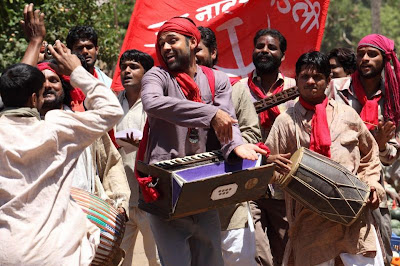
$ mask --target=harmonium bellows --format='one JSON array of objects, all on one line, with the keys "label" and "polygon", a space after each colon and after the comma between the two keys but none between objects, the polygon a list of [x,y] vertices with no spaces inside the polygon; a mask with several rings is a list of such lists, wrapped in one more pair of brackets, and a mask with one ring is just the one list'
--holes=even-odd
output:
[{"label": "harmonium bellows", "polygon": [[151,176],[157,179],[156,188],[160,194],[159,200],[150,203],[146,203],[140,194],[139,203],[139,208],[145,211],[162,217],[166,219],[170,220],[206,211],[227,205],[245,201],[258,199],[265,196],[266,191],[273,174],[274,168],[272,164],[260,166],[261,155],[258,161],[244,160],[240,160],[232,164],[225,162],[223,157],[220,151],[214,151],[158,162],[153,164],[149,164],[139,161],[136,166],[139,173],[145,176]]}]

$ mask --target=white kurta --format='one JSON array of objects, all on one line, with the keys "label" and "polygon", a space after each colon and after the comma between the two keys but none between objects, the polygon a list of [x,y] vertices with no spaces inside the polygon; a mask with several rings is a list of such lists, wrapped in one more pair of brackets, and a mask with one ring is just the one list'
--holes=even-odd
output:
[{"label": "white kurta", "polygon": [[20,117],[0,116],[0,264],[5,265],[89,265],[94,256],[95,250],[99,242],[99,230],[89,221],[76,203],[70,200],[70,190],[72,178],[78,157],[86,147],[110,129],[121,117],[123,113],[114,93],[80,66],[71,74],[71,84],[75,87],[79,87],[87,96],[85,104],[90,111],[79,113],[72,113],[59,110],[52,110],[47,113],[44,120],[39,121],[33,117]]}]

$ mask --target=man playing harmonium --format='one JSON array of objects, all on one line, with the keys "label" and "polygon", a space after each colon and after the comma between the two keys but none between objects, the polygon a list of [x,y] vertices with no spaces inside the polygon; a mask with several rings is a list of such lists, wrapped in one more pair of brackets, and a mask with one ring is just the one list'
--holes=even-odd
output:
[{"label": "man playing harmonium", "polygon": [[[148,115],[148,123],[145,127],[143,139],[140,144],[138,155],[138,161],[146,155],[145,161],[150,163],[205,152],[210,127],[214,129],[215,133],[221,144],[221,150],[225,158],[229,160],[239,157],[245,159],[257,160],[257,153],[266,154],[265,151],[252,144],[243,144],[231,99],[231,87],[227,76],[221,72],[212,69],[215,79],[215,92],[212,92],[209,77],[196,63],[195,50],[200,40],[200,34],[192,20],[176,17],[167,21],[160,29],[157,36],[156,51],[161,67],[154,67],[145,74],[142,83],[142,100],[144,109]],[[151,227],[159,250],[162,265],[224,265],[221,254],[220,225],[217,211],[213,210],[170,221],[165,220],[153,214],[149,214]],[[157,192],[148,185],[152,180],[138,178],[145,201],[157,200]],[[143,147],[147,147],[145,154]]]},{"label": "man playing harmonium", "polygon": [[[324,93],[329,81],[330,68],[328,58],[320,52],[309,52],[301,56],[296,63],[296,81],[300,95],[299,102],[276,119],[266,142],[271,151],[271,155],[286,153],[293,153],[301,147],[305,147],[329,158],[343,166],[369,185],[371,189],[370,196],[367,201],[367,208],[353,224],[347,226],[328,220],[306,208],[287,194],[285,194],[289,227],[289,241],[285,251],[284,263],[299,265],[333,265],[341,260],[346,265],[383,265],[383,259],[376,232],[372,220],[371,211],[379,206],[379,201],[383,199],[385,192],[379,181],[381,167],[379,163],[379,150],[374,138],[356,112],[350,107],[328,99]],[[284,174],[290,170],[290,164],[277,164],[277,172]]]}]

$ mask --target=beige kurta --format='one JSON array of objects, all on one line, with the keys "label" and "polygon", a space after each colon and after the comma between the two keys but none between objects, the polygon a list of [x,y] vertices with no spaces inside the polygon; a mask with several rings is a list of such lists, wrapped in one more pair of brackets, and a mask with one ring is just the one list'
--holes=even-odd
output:
[{"label": "beige kurta", "polygon": [[[375,237],[371,229],[372,223],[370,211],[366,211],[355,223],[348,227],[328,220],[303,207],[300,203],[292,204],[294,200],[286,193],[287,214],[290,227],[289,232],[289,241],[286,251],[293,247],[293,256],[296,265],[315,265],[329,260],[336,257],[341,253],[364,254],[376,251]],[[333,118],[329,126],[332,141],[331,148],[331,159],[341,164],[371,186],[375,186],[380,200],[384,199],[385,191],[379,182],[381,166],[379,160],[379,151],[376,142],[357,113],[349,106],[330,100],[329,104],[333,109]],[[278,117],[273,125],[266,144],[270,149],[272,154],[294,153],[297,149],[295,129],[296,124],[299,138],[300,146],[308,148],[310,143],[311,121],[314,112],[305,109],[299,102],[294,107],[289,109]]]},{"label": "beige kurta", "polygon": [[94,141],[110,129],[122,117],[122,110],[114,94],[99,81],[81,67],[77,67],[71,75],[71,84],[75,87],[79,87],[87,96],[85,103],[89,111],[82,113],[70,113],[60,110],[52,110],[47,113],[44,120],[39,121],[32,117],[20,117],[0,116],[0,237],[1,241],[0,250],[0,262],[4,265],[89,265],[94,256],[95,250],[99,242],[99,230],[89,221],[76,203],[70,200],[70,188],[75,165],[79,154]]},{"label": "beige kurta", "polygon": [[[243,141],[245,143],[257,143],[261,141],[261,134],[258,117],[251,99],[250,93],[246,86],[239,82],[237,82],[232,88],[232,100],[234,107]],[[229,205],[218,209],[221,223],[221,231],[243,228],[248,226],[248,213],[247,202],[243,202],[237,204]]]}]

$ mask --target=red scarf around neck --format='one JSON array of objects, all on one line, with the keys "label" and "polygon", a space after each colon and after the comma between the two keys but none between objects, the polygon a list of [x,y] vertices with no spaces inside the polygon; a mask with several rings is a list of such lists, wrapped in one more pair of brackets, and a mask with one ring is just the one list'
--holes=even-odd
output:
[{"label": "red scarf around neck", "polygon": [[[280,113],[278,106],[276,106],[271,108],[260,113],[259,112],[260,123],[262,127],[267,128],[271,127],[273,123],[276,118]],[[249,74],[248,81],[248,85],[250,89],[258,98],[262,99],[266,98],[266,96],[262,90],[262,89],[257,86],[253,81],[253,75],[254,71],[253,71]],[[282,85],[278,86],[272,93],[273,95],[282,91],[284,86],[283,82]]]},{"label": "red scarf around neck", "polygon": [[373,98],[369,100],[366,95],[362,84],[360,78],[359,72],[357,71],[351,75],[352,83],[353,88],[358,100],[363,107],[360,114],[361,119],[363,120],[369,130],[373,130],[378,124],[378,103],[381,98],[381,95],[374,96]]},{"label": "red scarf around neck", "polygon": [[307,110],[312,110],[315,112],[312,119],[311,127],[312,127],[311,131],[310,144],[309,148],[314,151],[329,158],[331,157],[331,153],[330,149],[331,143],[331,138],[327,120],[326,108],[329,100],[328,100],[327,96],[321,104],[314,105],[307,103],[300,95],[299,100],[300,104]]}]

